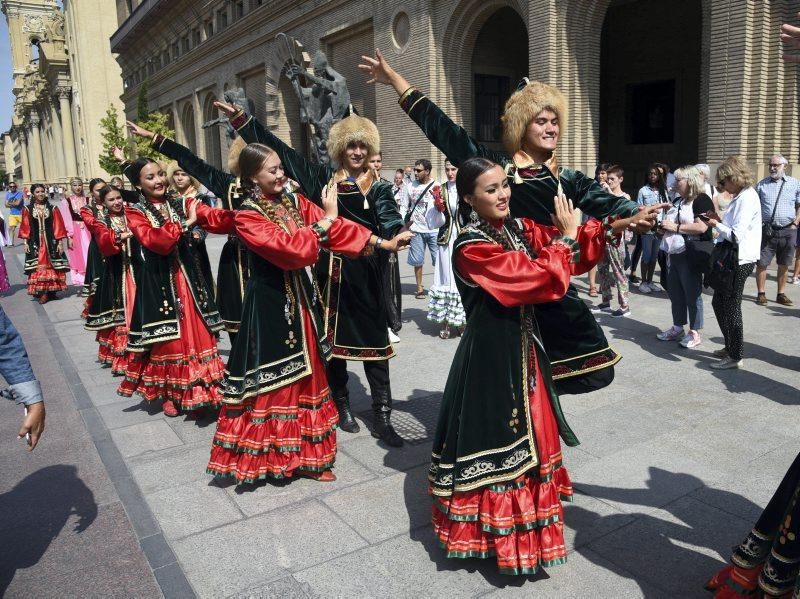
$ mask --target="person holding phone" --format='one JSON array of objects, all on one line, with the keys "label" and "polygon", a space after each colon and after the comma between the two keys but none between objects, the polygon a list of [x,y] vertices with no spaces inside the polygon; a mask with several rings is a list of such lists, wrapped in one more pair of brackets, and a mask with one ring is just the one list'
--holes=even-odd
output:
[{"label": "person holding phone", "polygon": [[18,439],[26,438],[29,452],[35,448],[44,430],[45,424],[45,407],[40,384],[34,375],[24,344],[19,333],[0,305],[0,374],[8,382],[9,387],[0,392],[2,396],[25,406],[25,414],[18,433]]}]

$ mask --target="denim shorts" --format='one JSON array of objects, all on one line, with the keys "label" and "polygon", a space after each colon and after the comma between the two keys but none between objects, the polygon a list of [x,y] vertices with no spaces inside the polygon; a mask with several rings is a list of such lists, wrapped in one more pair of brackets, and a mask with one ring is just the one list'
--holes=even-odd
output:
[{"label": "denim shorts", "polygon": [[430,252],[432,260],[432,265],[435,266],[438,253],[437,233],[423,233],[415,232],[410,242],[408,257],[407,262],[410,266],[419,267],[424,265],[425,248],[427,246]]},{"label": "denim shorts", "polygon": [[642,264],[653,264],[657,262],[658,258],[658,253],[660,244],[660,240],[658,236],[652,233],[641,234],[642,246],[642,256],[641,260]]}]

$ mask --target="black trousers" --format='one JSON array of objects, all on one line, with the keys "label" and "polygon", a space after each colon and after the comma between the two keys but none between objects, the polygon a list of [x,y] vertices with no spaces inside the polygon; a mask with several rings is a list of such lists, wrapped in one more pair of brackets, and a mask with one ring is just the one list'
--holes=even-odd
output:
[{"label": "black trousers", "polygon": [[[391,412],[392,400],[389,375],[389,364],[388,360],[363,361],[364,370],[370,389],[373,410],[380,412]],[[347,384],[349,377],[347,370],[347,361],[340,358],[333,358],[328,362],[327,369],[328,380],[333,397],[341,397],[347,395]]]},{"label": "black trousers", "polygon": [[743,358],[743,320],[741,306],[744,285],[755,267],[755,263],[740,264],[735,274],[732,288],[722,292],[715,290],[712,300],[712,306],[725,341],[725,346],[730,358],[737,361]]}]

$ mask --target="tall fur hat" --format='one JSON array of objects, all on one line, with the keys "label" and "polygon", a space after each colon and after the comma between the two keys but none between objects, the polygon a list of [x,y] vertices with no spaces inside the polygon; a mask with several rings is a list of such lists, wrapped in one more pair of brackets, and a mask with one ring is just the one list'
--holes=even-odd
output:
[{"label": "tall fur hat", "polygon": [[353,142],[361,142],[366,145],[369,156],[377,154],[380,150],[380,134],[375,124],[367,118],[352,114],[333,125],[330,131],[327,147],[330,158],[341,165],[344,153],[348,145]]},{"label": "tall fur hat", "polygon": [[512,156],[521,149],[522,144],[528,125],[534,117],[544,110],[551,110],[558,116],[560,129],[559,138],[563,137],[565,133],[568,119],[568,110],[566,98],[556,87],[534,80],[512,94],[505,104],[504,114],[501,118],[503,129],[503,143],[508,153]]},{"label": "tall fur hat", "polygon": [[247,145],[241,137],[237,136],[231,143],[228,154],[227,166],[229,172],[237,177],[240,175],[239,166],[239,156],[243,148]]},{"label": "tall fur hat", "polygon": [[[174,184],[173,179],[175,173],[179,170],[183,170],[177,162],[178,161],[170,161],[166,166],[165,170],[169,184],[174,188]],[[194,176],[189,175],[192,185],[195,189],[199,192],[202,186],[198,180]]]}]

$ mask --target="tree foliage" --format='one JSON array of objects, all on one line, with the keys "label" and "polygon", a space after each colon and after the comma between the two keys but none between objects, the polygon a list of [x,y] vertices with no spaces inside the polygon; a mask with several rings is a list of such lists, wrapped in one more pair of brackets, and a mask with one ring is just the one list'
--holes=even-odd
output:
[{"label": "tree foliage", "polygon": [[100,166],[110,175],[118,175],[122,173],[121,165],[112,157],[112,151],[115,146],[121,147],[126,150],[126,155],[130,155],[130,149],[128,145],[123,128],[120,124],[119,115],[115,106],[111,105],[106,112],[105,116],[100,120],[100,126],[102,134],[103,144],[103,151],[99,159]]},{"label": "tree foliage", "polygon": [[[174,138],[174,131],[168,127],[168,115],[157,111],[148,114],[144,120],[139,120],[137,124],[147,130],[170,138]],[[151,147],[151,140],[148,138],[137,137],[135,141],[136,145],[136,155],[139,157],[148,157],[155,160],[163,160],[163,155]]]}]

